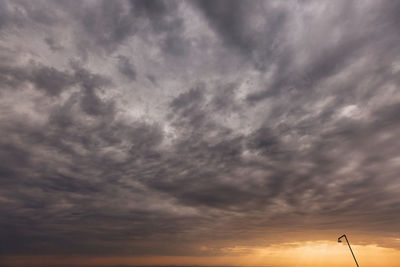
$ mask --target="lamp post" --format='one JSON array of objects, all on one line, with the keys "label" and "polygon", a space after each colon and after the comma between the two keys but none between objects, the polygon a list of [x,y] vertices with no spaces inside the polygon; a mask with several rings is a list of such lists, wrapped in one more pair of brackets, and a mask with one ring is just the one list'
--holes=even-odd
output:
[{"label": "lamp post", "polygon": [[345,234],[344,234],[338,238],[338,242],[341,243],[342,241],[340,240],[344,237],[348,245],[352,255],[354,259],[357,266],[358,267],[359,267],[359,266],[356,259],[354,254],[349,243],[347,238]]}]

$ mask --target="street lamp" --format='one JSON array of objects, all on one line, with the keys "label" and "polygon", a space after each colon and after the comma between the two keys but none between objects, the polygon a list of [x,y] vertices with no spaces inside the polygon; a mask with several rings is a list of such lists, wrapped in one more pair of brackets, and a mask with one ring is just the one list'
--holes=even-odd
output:
[{"label": "street lamp", "polygon": [[338,242],[341,243],[342,241],[340,240],[344,237],[348,245],[354,259],[357,266],[358,267],[359,267],[359,266],[356,259],[354,254],[349,243],[347,238],[345,234],[344,234],[338,238]]}]

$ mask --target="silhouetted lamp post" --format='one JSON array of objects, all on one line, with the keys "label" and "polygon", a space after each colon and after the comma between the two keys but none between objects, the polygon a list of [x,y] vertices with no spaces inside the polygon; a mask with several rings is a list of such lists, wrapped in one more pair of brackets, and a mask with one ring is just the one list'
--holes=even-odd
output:
[{"label": "silhouetted lamp post", "polygon": [[338,242],[341,243],[342,241],[340,240],[344,237],[348,245],[352,255],[354,259],[357,266],[358,267],[359,267],[359,266],[356,259],[354,254],[349,243],[347,238],[345,234],[344,234],[338,238]]}]

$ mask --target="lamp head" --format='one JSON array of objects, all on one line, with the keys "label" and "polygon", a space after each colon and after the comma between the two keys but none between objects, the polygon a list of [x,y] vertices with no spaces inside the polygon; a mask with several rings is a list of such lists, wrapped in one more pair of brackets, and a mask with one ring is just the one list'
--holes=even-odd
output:
[{"label": "lamp head", "polygon": [[338,242],[341,243],[343,241],[341,239],[346,236],[345,235],[344,233],[343,235],[338,238]]}]

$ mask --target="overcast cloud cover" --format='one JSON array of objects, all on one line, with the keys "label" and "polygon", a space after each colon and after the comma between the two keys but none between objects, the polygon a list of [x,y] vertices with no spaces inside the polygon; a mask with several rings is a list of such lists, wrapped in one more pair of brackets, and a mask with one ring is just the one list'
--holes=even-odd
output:
[{"label": "overcast cloud cover", "polygon": [[0,0],[0,254],[64,253],[105,254],[218,255],[227,245],[267,245],[295,239],[306,240],[334,238],[344,230],[366,237],[355,242],[368,243],[368,237],[381,235],[370,242],[399,248],[400,196],[400,45],[400,1],[394,1],[45,1],[6,1]]}]

